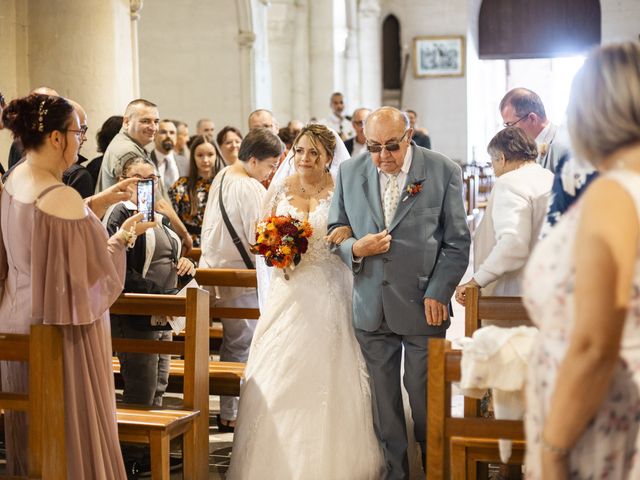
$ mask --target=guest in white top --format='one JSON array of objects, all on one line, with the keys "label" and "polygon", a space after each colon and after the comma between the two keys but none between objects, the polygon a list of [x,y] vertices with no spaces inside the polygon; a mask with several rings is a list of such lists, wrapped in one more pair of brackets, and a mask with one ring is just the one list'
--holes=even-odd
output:
[{"label": "guest in white top", "polygon": [[465,301],[465,290],[467,286],[481,286],[483,295],[510,296],[520,296],[523,269],[538,238],[544,221],[553,180],[553,174],[536,162],[538,154],[535,142],[527,137],[524,131],[517,127],[507,127],[494,136],[488,146],[488,150],[497,179],[488,201],[484,217],[474,236],[474,276],[469,282],[459,285],[456,290],[456,300],[463,305]]},{"label": "guest in white top", "polygon": [[[276,165],[284,147],[280,139],[268,129],[261,128],[250,131],[243,139],[238,154],[238,161],[222,170],[215,178],[210,190],[202,226],[200,266],[206,268],[228,268],[235,269],[254,268],[256,258],[250,252],[250,247],[255,241],[255,227],[260,218],[262,201],[266,190],[261,183]],[[246,362],[257,320],[223,319],[223,339],[220,354],[221,361]],[[255,288],[216,287],[217,307],[258,308],[258,300]],[[220,431],[233,431],[237,412],[237,397],[221,397],[221,411],[218,424]],[[223,209],[240,243],[236,245],[223,217]]]},{"label": "guest in white top", "polygon": [[155,147],[151,154],[151,158],[158,171],[161,180],[166,190],[167,190],[176,182],[180,175],[178,169],[173,150],[177,140],[177,129],[173,122],[169,120],[162,120],[159,124],[157,133],[154,139]]},{"label": "guest in white top", "polygon": [[331,95],[330,100],[331,113],[327,118],[320,122],[321,123],[335,130],[343,141],[354,136],[355,133],[350,121],[351,119],[347,116],[343,115],[345,107],[343,94],[339,92],[336,92]]}]

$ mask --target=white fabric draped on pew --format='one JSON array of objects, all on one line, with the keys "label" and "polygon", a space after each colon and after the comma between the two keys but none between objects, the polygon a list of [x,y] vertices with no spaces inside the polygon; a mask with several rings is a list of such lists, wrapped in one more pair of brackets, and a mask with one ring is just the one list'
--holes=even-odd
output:
[{"label": "white fabric draped on pew", "polygon": [[[466,337],[458,341],[462,345],[461,376],[460,386],[464,395],[474,398],[481,398],[488,389],[492,389],[494,413],[496,419],[519,420],[524,416],[524,386],[527,370],[527,363],[530,351],[538,332],[537,328],[523,326],[512,328],[504,328],[493,326],[489,326],[478,329],[471,338]],[[507,463],[511,455],[511,440],[499,440],[501,462]]]}]

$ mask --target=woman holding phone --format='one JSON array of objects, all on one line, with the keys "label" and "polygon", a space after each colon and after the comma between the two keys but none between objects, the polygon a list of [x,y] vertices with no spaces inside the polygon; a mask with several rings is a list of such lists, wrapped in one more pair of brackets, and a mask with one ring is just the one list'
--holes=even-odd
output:
[{"label": "woman holding phone", "polygon": [[[68,478],[78,479],[91,478],[126,479],[119,446],[115,410],[109,319],[109,308],[121,292],[124,279],[125,249],[135,234],[140,235],[153,224],[140,223],[141,215],[131,215],[108,237],[98,218],[109,204],[130,196],[125,185],[134,185],[135,179],[117,184],[84,202],[76,191],[62,183],[62,173],[76,162],[83,132],[78,115],[71,104],[62,97],[35,94],[13,100],[2,113],[2,122],[25,149],[26,160],[12,170],[1,193],[0,224],[0,331],[27,335],[32,324],[56,325],[63,335],[66,458],[60,460],[66,462]],[[26,476],[28,455],[27,418],[23,412],[5,412],[6,471],[9,475]],[[28,390],[27,365],[4,361],[0,367],[3,391],[20,393]]]}]

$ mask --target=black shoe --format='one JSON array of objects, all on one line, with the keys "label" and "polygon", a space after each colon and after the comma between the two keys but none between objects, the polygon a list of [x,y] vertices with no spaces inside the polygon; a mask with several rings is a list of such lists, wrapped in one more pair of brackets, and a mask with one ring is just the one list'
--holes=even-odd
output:
[{"label": "black shoe", "polygon": [[[137,475],[138,476],[134,478],[141,477],[147,477],[151,475],[151,464],[138,464],[136,465],[138,469]],[[170,457],[170,465],[169,470],[172,471],[177,470],[182,468],[183,462],[182,458],[178,457]]]},{"label": "black shoe", "polygon": [[222,419],[220,415],[216,415],[216,419],[218,430],[221,433],[233,433],[235,429],[235,427],[227,424],[222,423]]}]

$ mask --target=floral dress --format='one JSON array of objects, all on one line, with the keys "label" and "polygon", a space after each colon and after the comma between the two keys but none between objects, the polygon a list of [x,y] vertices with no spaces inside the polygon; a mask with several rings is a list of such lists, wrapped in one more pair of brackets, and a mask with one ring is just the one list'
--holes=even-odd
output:
[{"label": "floral dress", "polygon": [[[534,322],[541,330],[530,357],[526,396],[527,410],[525,421],[527,445],[526,479],[541,479],[541,436],[556,381],[558,369],[566,353],[574,325],[574,286],[575,270],[573,250],[583,203],[580,199],[567,212],[544,240],[538,244],[525,271],[523,290],[525,303]],[[621,343],[619,361],[615,368],[609,389],[600,407],[569,455],[570,479],[640,479],[640,463],[636,457],[639,444],[640,414],[640,255],[636,260],[632,291]],[[638,212],[640,212],[640,175],[624,172],[611,172],[605,176],[620,183],[633,198]]]},{"label": "floral dress", "polygon": [[169,196],[173,206],[179,217],[184,223],[192,238],[194,247],[200,247],[201,229],[209,192],[213,178],[208,179],[198,178],[195,188],[197,206],[195,214],[192,214],[190,193],[188,187],[188,177],[184,176],[178,179],[169,190]]}]

